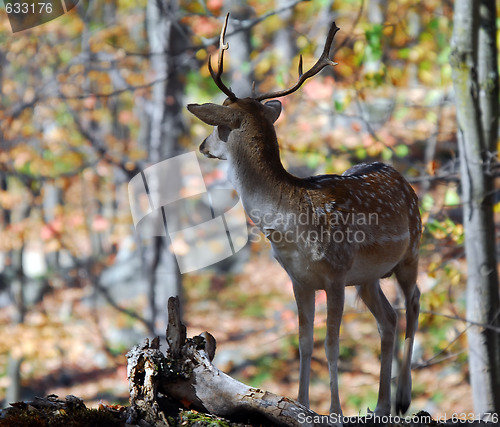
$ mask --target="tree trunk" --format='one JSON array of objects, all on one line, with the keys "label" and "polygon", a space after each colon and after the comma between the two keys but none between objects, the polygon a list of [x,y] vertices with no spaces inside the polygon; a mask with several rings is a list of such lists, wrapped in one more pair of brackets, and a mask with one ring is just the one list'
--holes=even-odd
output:
[{"label": "tree trunk", "polygon": [[496,66],[495,27],[495,0],[481,0],[481,21],[477,0],[456,0],[455,5],[454,26],[452,42],[451,63],[459,130],[458,134],[465,235],[465,248],[468,272],[467,287],[467,319],[487,326],[470,326],[468,330],[470,375],[475,411],[480,414],[500,412],[500,335],[487,325],[498,325],[499,306],[498,281],[495,248],[495,229],[493,215],[493,178],[488,169],[489,163],[494,154],[497,133],[498,93],[491,89],[498,85],[498,76],[494,79]]},{"label": "tree trunk", "polygon": [[[178,12],[178,5],[176,0],[161,1],[149,0],[147,6],[147,28],[150,51],[151,70],[157,83],[152,87],[151,103],[145,108],[146,120],[143,124],[147,130],[146,135],[149,160],[151,165],[181,153],[180,140],[185,131],[182,115],[183,101],[182,58],[181,53],[185,51],[186,37],[180,24],[176,19]],[[151,331],[164,330],[167,323],[167,318],[161,318],[157,315],[166,304],[169,296],[182,294],[182,280],[175,256],[168,248],[170,242],[168,237],[151,237],[146,248],[146,265],[149,288],[148,292],[150,313],[149,322]],[[154,177],[148,182],[150,193],[155,192],[161,183],[155,181]]]},{"label": "tree trunk", "polygon": [[[500,309],[499,286],[496,258],[495,226],[493,213],[494,199],[494,180],[490,166],[492,159],[496,158],[498,136],[499,110],[499,96],[498,51],[496,43],[497,37],[496,17],[497,13],[495,0],[482,0],[480,7],[480,22],[478,42],[478,66],[479,100],[486,153],[484,158],[485,166],[484,172],[487,176],[485,193],[486,197],[488,240],[487,250],[491,260],[487,265],[488,277],[485,281],[486,290],[484,300],[485,315],[484,321],[500,329]],[[491,387],[494,393],[492,397],[494,406],[484,407],[485,411],[500,413],[500,332],[487,328],[484,332],[491,372],[490,377]]]},{"label": "tree trunk", "polygon": [[[11,250],[8,255],[10,259],[7,276],[10,276],[10,292],[14,310],[12,318],[12,324],[19,325],[24,323],[26,315],[26,308],[24,288],[25,284],[25,278],[23,266],[23,255],[25,246],[24,239],[20,248]],[[7,402],[14,402],[20,400],[21,396],[21,367],[23,360],[22,354],[17,354],[14,348],[9,354],[8,359],[7,373],[10,381],[6,393],[6,398]],[[21,221],[29,217],[31,210],[30,206],[23,204],[18,212],[19,216],[17,220]],[[9,220],[13,219],[10,217],[11,211],[9,214]]]}]

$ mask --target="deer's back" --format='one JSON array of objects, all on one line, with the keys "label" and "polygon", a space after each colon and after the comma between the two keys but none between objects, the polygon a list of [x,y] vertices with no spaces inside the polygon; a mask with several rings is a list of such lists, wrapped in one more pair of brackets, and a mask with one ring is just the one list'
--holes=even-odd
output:
[{"label": "deer's back", "polygon": [[288,208],[289,214],[282,214],[287,218],[282,228],[276,227],[266,233],[272,242],[274,255],[293,278],[305,280],[311,275],[326,276],[333,272],[346,275],[347,284],[355,284],[389,275],[397,264],[418,255],[418,251],[421,228],[417,196],[406,180],[393,167],[380,163],[370,163],[353,166],[342,175],[322,175],[303,179],[301,192],[295,195]]}]

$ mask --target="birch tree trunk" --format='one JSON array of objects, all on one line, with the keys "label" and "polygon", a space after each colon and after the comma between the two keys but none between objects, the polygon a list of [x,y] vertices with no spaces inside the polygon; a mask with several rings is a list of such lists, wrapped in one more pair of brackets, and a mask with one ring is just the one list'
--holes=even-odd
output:
[{"label": "birch tree trunk", "polygon": [[457,110],[459,147],[465,236],[465,248],[468,272],[467,287],[467,319],[486,326],[471,325],[468,330],[470,377],[473,395],[475,412],[480,414],[500,412],[500,373],[499,294],[497,266],[495,248],[495,227],[493,215],[493,179],[489,167],[494,154],[498,131],[498,81],[496,51],[496,11],[495,0],[456,0],[455,5],[452,50],[450,58]]},{"label": "birch tree trunk", "polygon": [[[182,53],[187,42],[180,24],[177,20],[179,6],[177,0],[160,1],[156,0],[148,0],[146,14],[146,22],[150,53],[151,70],[157,83],[152,87],[151,101],[146,104],[143,126],[145,130],[145,142],[149,155],[148,162],[152,165],[181,153],[179,141],[185,132],[185,127],[182,120],[183,96],[184,85],[181,76]],[[149,321],[151,332],[164,330],[168,319],[159,317],[160,309],[166,305],[169,297],[173,295],[181,295],[182,291],[181,275],[174,254],[168,250],[169,242],[168,237],[152,237],[146,244],[146,270],[148,284],[149,314]],[[157,191],[161,183],[155,181],[154,175],[148,183],[151,192]]]}]

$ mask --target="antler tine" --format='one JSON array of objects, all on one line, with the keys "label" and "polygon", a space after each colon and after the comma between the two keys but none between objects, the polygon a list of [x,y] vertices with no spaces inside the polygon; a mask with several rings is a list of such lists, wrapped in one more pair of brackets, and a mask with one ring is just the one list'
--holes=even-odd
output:
[{"label": "antler tine", "polygon": [[265,93],[253,98],[258,101],[261,101],[267,99],[282,97],[292,93],[299,89],[307,79],[317,74],[325,67],[329,65],[333,66],[338,64],[328,58],[335,35],[340,28],[336,26],[335,22],[333,22],[328,34],[322,54],[314,66],[304,73],[302,71],[302,56],[300,56],[298,69],[299,79],[295,85],[288,89],[280,91]]},{"label": "antler tine", "polygon": [[208,64],[208,68],[211,75],[218,88],[225,94],[233,101],[237,99],[236,95],[223,83],[221,78],[223,71],[223,67],[224,51],[228,50],[229,44],[225,42],[225,35],[227,28],[229,13],[227,13],[220,36],[219,46],[218,61],[218,69],[216,74],[212,68],[211,61],[211,56],[209,56]]}]

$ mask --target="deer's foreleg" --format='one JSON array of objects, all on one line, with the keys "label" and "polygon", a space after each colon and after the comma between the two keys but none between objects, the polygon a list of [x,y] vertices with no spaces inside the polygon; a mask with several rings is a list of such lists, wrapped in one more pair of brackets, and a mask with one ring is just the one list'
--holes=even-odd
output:
[{"label": "deer's foreleg", "polygon": [[299,388],[298,401],[309,408],[309,387],[311,363],[313,348],[314,320],[315,304],[315,290],[305,289],[299,284],[295,282],[293,284],[295,297],[298,311],[299,327],[299,347],[300,359]]},{"label": "deer's foreleg", "polygon": [[343,281],[342,283],[335,283],[326,288],[327,304],[327,326],[325,344],[325,349],[328,362],[330,377],[331,400],[330,413],[339,415],[341,417],[342,413],[339,396],[338,379],[339,336],[344,304],[345,289]]}]

